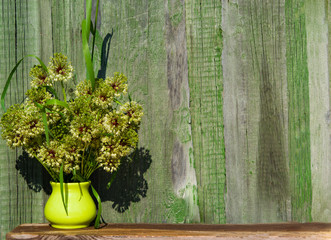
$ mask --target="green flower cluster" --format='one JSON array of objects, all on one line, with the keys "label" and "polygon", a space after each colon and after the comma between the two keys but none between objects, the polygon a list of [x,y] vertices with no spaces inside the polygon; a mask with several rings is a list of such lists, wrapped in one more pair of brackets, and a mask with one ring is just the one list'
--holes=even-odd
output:
[{"label": "green flower cluster", "polygon": [[2,136],[11,148],[22,147],[33,157],[37,158],[54,178],[58,175],[61,165],[67,175],[79,176],[87,180],[98,167],[110,172],[116,171],[120,164],[123,157],[131,153],[138,143],[138,132],[141,119],[143,115],[142,106],[136,102],[130,100],[122,104],[118,99],[122,99],[127,92],[127,79],[123,74],[115,73],[113,77],[104,79],[96,79],[94,90],[89,80],[81,81],[76,87],[75,98],[67,102],[58,100],[53,88],[57,82],[67,82],[73,77],[73,69],[66,56],[59,53],[52,57],[46,69],[39,65],[32,68],[30,73],[31,81],[31,89],[26,92],[27,97],[23,103],[11,106],[1,119]]}]

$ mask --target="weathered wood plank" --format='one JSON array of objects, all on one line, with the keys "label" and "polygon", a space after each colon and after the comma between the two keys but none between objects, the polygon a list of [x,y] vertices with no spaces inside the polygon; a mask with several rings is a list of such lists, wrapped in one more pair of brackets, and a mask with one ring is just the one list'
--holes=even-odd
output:
[{"label": "weathered wood plank", "polygon": [[178,224],[111,224],[99,229],[90,228],[73,230],[66,230],[54,229],[44,224],[25,224],[18,227],[11,232],[7,234],[7,240],[20,239],[42,239],[46,240],[63,239],[116,239],[120,238],[131,239],[191,239],[195,240],[202,239],[218,239],[229,240],[250,239],[258,240],[261,239],[276,239],[280,238],[286,240],[313,239],[328,239],[331,237],[330,224],[313,223],[307,224],[297,224],[268,224],[246,225],[214,225],[186,224],[182,225]]},{"label": "weathered wood plank", "polygon": [[262,222],[285,221],[289,219],[287,208],[289,198],[288,181],[287,137],[287,104],[285,52],[284,1],[225,1],[223,9],[223,18],[222,25],[224,40],[223,62],[224,80],[224,118],[227,186],[227,222]]},{"label": "weathered wood plank", "polygon": [[185,200],[186,209],[182,218],[179,222],[200,222],[200,217],[198,203],[197,184],[195,168],[195,157],[193,151],[190,106],[190,94],[188,70],[188,61],[186,39],[186,17],[185,4],[183,0],[172,0],[165,3],[165,28],[166,40],[165,44],[167,55],[167,78],[169,93],[169,110],[168,110],[171,133],[172,150],[171,163],[173,190],[177,197]]},{"label": "weathered wood plank", "polygon": [[[40,178],[29,164],[28,162],[20,161],[19,157],[22,151],[14,151],[7,148],[5,142],[1,140],[0,177],[0,198],[1,202],[0,213],[1,239],[5,239],[5,233],[19,224],[23,222],[38,222],[43,221],[43,195],[40,190],[36,192],[32,190],[32,186],[27,185],[25,180],[16,168],[18,161],[21,163],[21,170],[25,175],[28,170],[30,174]],[[3,89],[6,80],[10,72],[15,65],[17,61],[27,54],[34,54],[39,55],[40,35],[39,8],[38,1],[9,1],[3,0],[0,5],[0,28],[1,32],[0,43],[1,44],[0,51],[0,79],[0,88]],[[24,61],[15,75],[6,98],[6,106],[16,103],[20,103],[24,98],[24,94],[28,87],[28,76],[30,67],[37,62],[35,59],[29,58]]]},{"label": "weathered wood plank", "polygon": [[286,1],[286,24],[287,46],[286,50],[287,72],[289,100],[289,149],[291,189],[291,210],[292,220],[297,221],[311,221],[312,194],[311,167],[310,117],[310,104],[308,67],[307,56],[307,39],[305,11],[305,1]]},{"label": "weathered wood plank", "polygon": [[[330,137],[330,91],[329,78],[328,57],[328,30],[327,5],[327,1],[305,1],[305,15],[307,34],[307,58],[309,77],[309,110],[310,124],[311,156],[311,172],[312,190],[311,194],[312,200],[312,217],[313,221],[331,221],[331,204],[330,200],[331,194],[330,190],[331,186],[331,161],[330,148],[331,144]],[[308,97],[305,93],[304,97]]]},{"label": "weathered wood plank", "polygon": [[186,1],[186,19],[187,41],[188,63],[188,71],[190,94],[190,106],[193,147],[193,156],[197,175],[199,208],[201,221],[208,223],[226,223],[225,212],[225,161],[223,123],[223,101],[222,97],[223,85],[221,58],[223,42],[221,24],[221,17],[222,5],[221,1],[211,0],[206,1],[198,0]]}]

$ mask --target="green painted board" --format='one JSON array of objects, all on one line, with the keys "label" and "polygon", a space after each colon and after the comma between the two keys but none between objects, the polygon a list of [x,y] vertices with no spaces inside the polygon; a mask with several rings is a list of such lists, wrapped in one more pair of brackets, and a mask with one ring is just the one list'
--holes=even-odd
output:
[{"label": "green painted board", "polygon": [[195,168],[198,187],[198,196],[200,216],[201,221],[207,223],[225,223],[225,193],[226,191],[224,139],[223,116],[223,100],[222,96],[223,90],[222,54],[223,40],[221,24],[222,14],[222,5],[220,1],[207,1],[195,0],[186,2],[186,22],[188,61],[188,71],[190,95],[190,108],[193,145],[192,154],[194,158]]},{"label": "green painted board", "polygon": [[287,78],[289,98],[289,116],[289,155],[291,198],[291,207],[292,219],[295,221],[311,221],[312,199],[311,161],[310,115],[308,114],[310,111],[310,99],[309,78],[307,58],[307,43],[306,20],[304,8],[305,8],[305,1],[286,1],[286,24],[287,46],[286,50],[287,74]]}]

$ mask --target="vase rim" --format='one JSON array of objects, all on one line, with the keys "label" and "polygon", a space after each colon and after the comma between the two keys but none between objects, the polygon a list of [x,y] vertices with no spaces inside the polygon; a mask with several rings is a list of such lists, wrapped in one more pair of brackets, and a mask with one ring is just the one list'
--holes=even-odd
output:
[{"label": "vase rim", "polygon": [[[91,183],[91,181],[87,181],[83,182],[75,182],[65,183],[64,181],[64,184],[69,185],[75,185],[79,184],[84,185],[90,185]],[[50,181],[50,184],[53,185],[60,185],[60,182],[58,182]]]}]

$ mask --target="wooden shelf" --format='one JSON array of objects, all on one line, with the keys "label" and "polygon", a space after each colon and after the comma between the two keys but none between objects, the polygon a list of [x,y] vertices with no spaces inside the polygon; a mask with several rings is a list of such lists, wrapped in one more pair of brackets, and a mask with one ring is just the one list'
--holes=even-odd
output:
[{"label": "wooden shelf", "polygon": [[178,239],[182,240],[187,239],[193,240],[202,239],[213,239],[230,240],[249,239],[253,240],[268,239],[277,239],[288,240],[307,239],[311,240],[320,239],[331,239],[331,223],[284,223],[280,224],[255,224],[235,225],[231,224],[219,225],[195,224],[109,224],[99,229],[95,229],[91,227],[83,229],[71,230],[65,230],[55,229],[46,224],[22,224],[7,234],[6,240],[27,239],[36,240],[41,239],[45,240],[72,239],[144,239],[163,240]]}]

